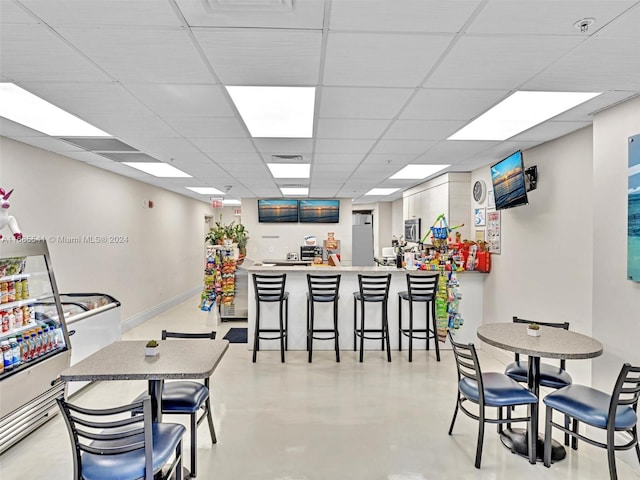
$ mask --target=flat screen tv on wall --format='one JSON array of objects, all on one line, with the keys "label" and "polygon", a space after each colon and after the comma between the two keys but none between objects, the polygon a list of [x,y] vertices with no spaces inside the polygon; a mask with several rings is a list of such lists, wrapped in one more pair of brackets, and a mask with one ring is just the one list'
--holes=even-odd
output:
[{"label": "flat screen tv on wall", "polygon": [[522,152],[517,151],[499,162],[491,166],[491,176],[495,200],[496,209],[501,210],[527,204],[528,201]]},{"label": "flat screen tv on wall", "polygon": [[298,222],[298,200],[282,199],[258,199],[258,221],[264,223],[269,223]]},{"label": "flat screen tv on wall", "polygon": [[324,200],[321,199],[317,200],[299,200],[299,221],[302,223],[339,223],[339,214],[340,200]]}]

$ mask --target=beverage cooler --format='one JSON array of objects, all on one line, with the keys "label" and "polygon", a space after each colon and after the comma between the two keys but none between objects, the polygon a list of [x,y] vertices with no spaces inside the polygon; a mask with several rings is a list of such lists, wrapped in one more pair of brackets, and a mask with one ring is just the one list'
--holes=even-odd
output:
[{"label": "beverage cooler", "polygon": [[[0,315],[2,322],[0,337],[0,347],[2,351],[2,366],[0,372],[0,454],[51,418],[57,411],[55,398],[65,393],[65,384],[57,381],[59,374],[77,360],[78,354],[86,356],[82,348],[98,349],[80,333],[75,341],[69,333],[88,331],[83,324],[101,323],[105,315],[111,317],[117,310],[117,337],[120,333],[119,302],[107,295],[91,294],[59,294],[51,264],[48,248],[45,241],[24,242],[0,241]],[[114,321],[110,318],[104,323],[111,325]],[[100,343],[110,339],[97,338]]]}]

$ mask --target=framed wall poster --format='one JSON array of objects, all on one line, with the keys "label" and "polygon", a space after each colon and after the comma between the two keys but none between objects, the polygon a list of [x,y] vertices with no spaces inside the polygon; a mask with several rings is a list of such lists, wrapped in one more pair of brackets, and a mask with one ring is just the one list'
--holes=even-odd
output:
[{"label": "framed wall poster", "polygon": [[627,278],[635,282],[640,282],[640,134],[629,138],[628,149],[628,241],[627,264]]},{"label": "framed wall poster", "polygon": [[483,243],[485,240],[485,230],[483,229],[481,230],[475,230],[475,241],[478,242],[482,241]]},{"label": "framed wall poster", "polygon": [[494,209],[495,207],[495,200],[494,191],[489,189],[487,197],[489,199],[487,200],[489,209]]},{"label": "framed wall poster", "polygon": [[489,245],[489,251],[494,254],[500,254],[501,246],[501,211],[492,211],[487,213],[487,241]]},{"label": "framed wall poster", "polygon": [[474,225],[477,226],[485,226],[486,224],[486,210],[483,206],[482,208],[475,208],[474,211]]}]

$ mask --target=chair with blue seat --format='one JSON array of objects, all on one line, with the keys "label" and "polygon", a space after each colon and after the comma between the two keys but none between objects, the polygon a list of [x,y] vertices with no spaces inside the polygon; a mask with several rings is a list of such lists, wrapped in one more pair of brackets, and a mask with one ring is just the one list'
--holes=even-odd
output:
[{"label": "chair with blue seat", "polygon": [[[499,424],[499,432],[503,424],[510,422],[526,422],[529,428],[532,420],[532,407],[538,400],[534,394],[514,380],[502,373],[494,372],[482,373],[474,344],[462,344],[455,342],[450,331],[448,334],[456,362],[458,381],[458,389],[456,405],[448,434],[452,434],[458,411],[460,410],[470,417],[478,421],[479,425],[475,461],[475,467],[480,469],[484,435],[484,427],[485,423]],[[502,409],[526,405],[528,413],[524,416],[509,419],[503,418]],[[528,433],[527,437],[529,457],[529,462],[533,464],[536,460],[536,442],[532,440],[532,435]],[[497,408],[497,418],[488,418],[486,410],[487,406]],[[470,402],[477,405],[477,414],[466,408],[465,402]],[[528,432],[532,429],[526,428]]]},{"label": "chair with blue seat", "polygon": [[[308,291],[307,294],[307,339],[308,363],[312,363],[313,343],[314,340],[334,340],[334,346],[336,357],[336,362],[340,362],[339,334],[338,327],[338,312],[339,290],[341,278],[341,274],[333,275],[317,275],[307,274]],[[318,328],[315,319],[315,303],[332,303],[333,323],[332,328]],[[317,332],[321,336],[316,336]]]},{"label": "chair with blue seat", "polygon": [[[163,415],[177,414],[182,415],[189,415],[190,421],[190,441],[191,445],[190,458],[190,472],[192,477],[197,477],[197,427],[206,419],[208,423],[212,444],[218,443],[214,428],[210,398],[210,378],[204,378],[203,383],[193,380],[177,380],[163,383],[161,406]],[[162,341],[170,338],[189,339],[216,339],[216,331],[191,333],[177,332],[162,330]]]},{"label": "chair with blue seat", "polygon": [[[182,438],[186,428],[178,424],[152,422],[150,397],[147,395],[131,404],[107,409],[90,409],[69,404],[62,398],[56,398],[72,441],[74,473],[73,480],[131,480],[138,479],[153,480],[158,475],[163,479],[173,478],[182,480]],[[141,411],[143,415],[132,415],[137,411]],[[162,470],[168,463],[170,468]]]},{"label": "chair with blue seat", "polygon": [[[438,285],[439,273],[431,273],[427,274],[421,273],[406,273],[407,290],[398,293],[398,319],[399,341],[399,350],[402,351],[402,344],[403,336],[408,337],[408,361],[412,363],[413,349],[413,339],[416,338],[426,341],[426,350],[429,350],[430,339],[434,339],[437,361],[440,361],[440,354],[437,333],[437,323],[435,307]],[[414,328],[414,302],[425,303],[425,312],[426,322],[424,328]],[[408,327],[403,327],[403,320],[402,309],[403,301],[407,301],[409,308],[409,322]]]},{"label": "chair with blue seat", "polygon": [[[557,389],[565,387],[572,383],[572,377],[566,372],[566,359],[560,359],[559,365],[555,365],[543,362],[540,363],[540,386],[548,388]],[[528,361],[521,361],[519,353],[515,353],[515,361],[506,366],[505,374],[520,383],[528,383],[528,375],[529,365]],[[535,323],[539,325],[567,330],[569,329],[569,322],[539,322],[520,318],[513,316],[513,323],[531,324]],[[564,445],[569,445],[569,436],[565,434]],[[565,418],[565,425],[567,429],[569,426],[569,419]],[[506,428],[510,428],[509,424]]]},{"label": "chair with blue seat", "polygon": [[[614,452],[634,448],[640,462],[640,447],[638,443],[637,424],[637,409],[640,396],[640,366],[635,366],[625,363],[621,369],[611,395],[588,386],[573,384],[551,393],[543,399],[546,409],[544,456],[544,466],[549,467],[551,463],[551,440],[552,426],[572,436],[572,449],[577,450],[578,439],[607,450],[610,480],[618,480]],[[580,423],[606,431],[606,442],[602,442],[578,433]],[[553,421],[554,410],[572,419],[572,428],[570,429]],[[625,437],[626,443],[616,443],[616,437],[620,438]]]}]

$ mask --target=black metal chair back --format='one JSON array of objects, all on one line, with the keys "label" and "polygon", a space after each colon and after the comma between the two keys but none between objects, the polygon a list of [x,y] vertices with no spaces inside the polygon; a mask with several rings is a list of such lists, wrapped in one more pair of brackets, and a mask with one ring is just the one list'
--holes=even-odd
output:
[{"label": "black metal chair back", "polygon": [[165,330],[162,330],[162,340],[166,340],[168,338],[191,339],[216,339],[216,331],[206,332],[191,333],[179,332],[173,332]]},{"label": "black metal chair back", "polygon": [[283,301],[285,294],[286,274],[271,275],[259,274],[252,274],[256,298],[257,300],[267,302],[274,302]]},{"label": "black metal chair back", "polygon": [[386,302],[388,299],[389,289],[391,278],[391,274],[383,275],[372,275],[358,274],[360,301],[381,302]]},{"label": "black metal chair back", "polygon": [[484,404],[484,399],[482,374],[476,350],[473,343],[466,344],[462,344],[454,341],[450,331],[448,334],[449,338],[455,358],[458,378],[459,383],[463,378],[467,378],[477,383],[478,387],[479,401],[480,406]]},{"label": "black metal chair back", "polygon": [[[570,322],[543,322],[523,319],[513,315],[513,323],[530,324],[536,323],[536,324],[553,328],[561,328],[565,330],[569,330]],[[560,368],[566,371],[566,360],[561,358],[560,363]],[[517,353],[515,353],[515,361],[520,361],[520,355]]]},{"label": "black metal chair back", "polygon": [[338,298],[341,278],[341,274],[333,275],[321,275],[307,274],[308,291],[310,298],[314,301],[333,301]]},{"label": "black metal chair back", "polygon": [[[74,479],[83,480],[82,465],[83,454],[87,454],[99,456],[117,456],[144,449],[145,465],[145,480],[150,480],[154,478],[153,465],[152,421],[150,396],[146,395],[128,405],[104,409],[90,409],[70,404],[62,398],[56,399],[73,442],[73,453]],[[173,460],[170,471],[171,473],[181,462],[181,456]],[[114,467],[114,479],[117,474],[117,467]],[[143,415],[133,414],[142,411]]]},{"label": "black metal chair back", "polygon": [[631,406],[636,413],[640,396],[640,366],[633,366],[627,363],[622,366],[622,368],[617,379],[612,395],[609,410],[607,429],[615,430],[615,424],[616,412],[619,406]]},{"label": "black metal chair back", "polygon": [[439,273],[429,275],[423,274],[418,275],[409,273],[407,273],[406,277],[408,293],[411,301],[434,301],[438,288]]}]

